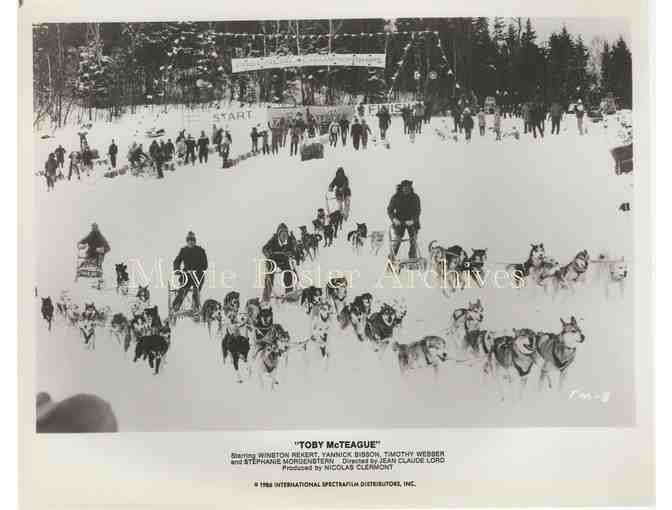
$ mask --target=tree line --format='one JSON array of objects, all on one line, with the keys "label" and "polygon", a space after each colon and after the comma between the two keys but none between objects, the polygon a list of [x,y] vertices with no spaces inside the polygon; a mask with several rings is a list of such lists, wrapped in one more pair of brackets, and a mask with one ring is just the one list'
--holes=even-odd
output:
[{"label": "tree line", "polygon": [[[46,23],[33,26],[33,67],[35,123],[47,119],[56,127],[65,124],[73,108],[107,111],[110,119],[144,104],[196,104],[217,101],[264,102],[287,104],[332,104],[357,101],[376,102],[422,98],[443,106],[461,95],[494,96],[501,103],[517,103],[529,99],[571,101],[580,98],[593,103],[610,92],[626,107],[632,104],[631,52],[622,37],[612,43],[597,38],[587,43],[580,35],[574,36],[564,27],[541,44],[529,18],[490,18],[421,18],[334,20],[287,20],[143,23]],[[385,53],[386,68],[309,67],[232,73],[231,58],[332,53]]]}]

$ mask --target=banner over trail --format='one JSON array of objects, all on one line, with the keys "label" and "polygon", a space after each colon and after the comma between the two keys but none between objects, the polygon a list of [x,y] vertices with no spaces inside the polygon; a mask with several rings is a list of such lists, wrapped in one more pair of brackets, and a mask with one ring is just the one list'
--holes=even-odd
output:
[{"label": "banner over trail", "polygon": [[249,58],[232,58],[232,72],[235,73],[253,71],[267,69],[301,67],[314,66],[341,66],[364,67],[372,67],[385,68],[386,55],[384,53],[380,54],[315,54],[276,56]]}]

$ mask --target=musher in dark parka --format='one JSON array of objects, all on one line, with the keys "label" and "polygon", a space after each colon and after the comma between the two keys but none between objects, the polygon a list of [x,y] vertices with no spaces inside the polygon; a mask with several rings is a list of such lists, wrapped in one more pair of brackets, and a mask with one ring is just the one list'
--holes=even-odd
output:
[{"label": "musher in dark parka", "polygon": [[283,281],[285,289],[285,293],[292,292],[294,283],[293,279],[294,275],[290,261],[294,255],[296,248],[293,238],[289,234],[289,229],[285,223],[280,223],[275,233],[263,247],[262,252],[266,260],[266,272],[264,284],[263,301],[268,302],[270,298],[273,288],[275,276],[274,268],[283,272]]},{"label": "musher in dark parka", "polygon": [[195,316],[200,308],[200,295],[205,279],[205,273],[208,267],[208,262],[206,253],[204,249],[196,244],[196,237],[194,233],[190,231],[187,235],[186,240],[187,245],[181,248],[177,256],[174,260],[173,267],[174,271],[182,270],[187,275],[182,277],[180,283],[183,284],[178,290],[175,298],[173,302],[173,307],[174,311],[178,311],[188,291],[193,288],[192,299]]},{"label": "musher in dark parka", "polygon": [[412,181],[408,180],[404,180],[397,186],[397,190],[390,200],[387,210],[388,215],[392,222],[392,226],[394,234],[391,257],[396,258],[402,239],[407,231],[410,241],[409,258],[413,259],[417,258],[417,234],[420,228],[420,217],[421,209],[420,198],[413,190]]}]

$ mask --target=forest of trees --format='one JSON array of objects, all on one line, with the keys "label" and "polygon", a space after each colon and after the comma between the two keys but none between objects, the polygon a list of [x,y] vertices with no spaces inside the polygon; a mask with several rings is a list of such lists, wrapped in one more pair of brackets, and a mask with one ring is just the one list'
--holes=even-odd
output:
[{"label": "forest of trees", "polygon": [[[622,37],[611,44],[597,38],[587,44],[580,35],[574,36],[564,28],[541,43],[529,18],[383,18],[348,20],[248,21],[141,23],[36,24],[33,31],[34,110],[36,123],[46,119],[56,127],[66,123],[72,108],[106,110],[111,118],[145,104],[188,104],[223,101],[329,104],[360,99],[371,103],[410,97],[430,99],[436,104],[444,104],[463,93],[473,93],[479,98],[495,96],[499,102],[518,102],[533,97],[549,100],[570,101],[580,97],[594,103],[610,92],[629,108],[632,101],[631,53]],[[386,53],[387,68],[306,67],[231,74],[231,58],[332,52],[337,53]]]}]

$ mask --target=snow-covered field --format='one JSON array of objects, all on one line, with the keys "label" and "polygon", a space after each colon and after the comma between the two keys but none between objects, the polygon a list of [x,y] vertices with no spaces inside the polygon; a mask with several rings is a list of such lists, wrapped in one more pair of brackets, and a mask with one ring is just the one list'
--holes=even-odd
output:
[{"label": "snow-covered field", "polygon": [[[547,135],[543,142],[525,136],[496,143],[492,133],[481,139],[477,131],[471,144],[441,141],[432,130],[444,122],[435,118],[412,145],[402,133],[400,118],[393,119],[390,150],[375,145],[364,151],[325,147],[325,159],[306,162],[289,156],[289,145],[279,155],[254,157],[227,171],[214,156],[208,165],[179,167],[160,181],[126,176],[104,179],[101,170],[79,182],[59,181],[49,194],[42,178],[34,178],[37,201],[38,296],[56,297],[66,288],[79,304],[89,299],[127,313],[128,302],[114,293],[114,263],[139,260],[148,271],[159,260],[167,273],[188,231],[193,230],[216,272],[233,271],[242,302],[261,293],[255,286],[255,260],[281,220],[295,230],[311,222],[337,167],[344,166],[353,190],[351,217],[344,230],[351,230],[356,222],[366,222],[370,230],[387,230],[387,204],[399,180],[410,178],[422,201],[420,245],[424,254],[431,239],[467,248],[487,248],[491,272],[525,260],[531,243],[544,243],[547,254],[566,264],[583,248],[595,259],[600,252],[633,261],[631,214],[617,209],[622,202],[631,201],[631,176],[615,176],[610,153],[613,126],[588,125],[589,134],[579,137],[572,117],[565,121],[560,136]],[[237,385],[230,362],[223,366],[219,342],[209,338],[205,326],[184,319],[174,328],[166,369],[155,377],[146,364],[126,359],[113,336],[99,330],[95,351],[85,350],[77,330],[57,320],[50,334],[43,322],[36,339],[37,389],[60,399],[78,392],[95,393],[112,403],[122,430],[146,431],[200,429],[331,428],[562,425],[618,425],[634,421],[634,345],[632,272],[623,299],[615,294],[607,299],[592,267],[588,283],[571,296],[563,293],[554,300],[540,291],[487,288],[466,290],[448,298],[416,279],[415,288],[393,289],[389,278],[375,288],[383,274],[387,246],[377,255],[355,255],[343,235],[314,262],[301,267],[319,269],[324,279],[330,270],[357,271],[350,295],[371,291],[379,300],[403,295],[410,310],[396,340],[409,343],[429,334],[443,334],[453,310],[481,297],[485,310],[484,328],[497,331],[523,327],[560,332],[560,318],[576,317],[587,339],[579,348],[563,393],[536,392],[536,371],[523,401],[500,404],[496,383],[483,381],[478,369],[446,362],[435,381],[430,371],[416,372],[403,382],[393,354],[380,362],[348,332],[333,331],[329,339],[333,357],[327,372],[309,371],[300,355],[291,354],[275,391],[262,390],[256,378]],[[105,263],[107,290],[93,291],[85,280],[73,284],[77,243],[95,221],[112,246]],[[96,124],[89,132],[91,146],[104,149],[112,138],[118,140],[122,160],[137,128],[141,134],[151,121],[140,124],[137,118],[114,124]],[[309,320],[296,305],[276,305],[274,318],[298,341],[306,338]],[[75,129],[57,131],[52,139],[35,139],[38,162],[61,142],[68,151],[79,144]],[[250,124],[236,128],[232,156],[248,149]],[[179,113],[160,121],[172,139],[183,126]],[[200,122],[190,119],[192,133],[211,132],[212,116],[205,111]],[[210,278],[202,297],[221,299],[228,290]],[[166,316],[167,289],[152,288],[152,300]],[[571,391],[602,397],[584,401]],[[522,133],[521,121],[506,119],[505,130],[515,123]],[[35,317],[39,319],[40,301],[35,299]]]}]

